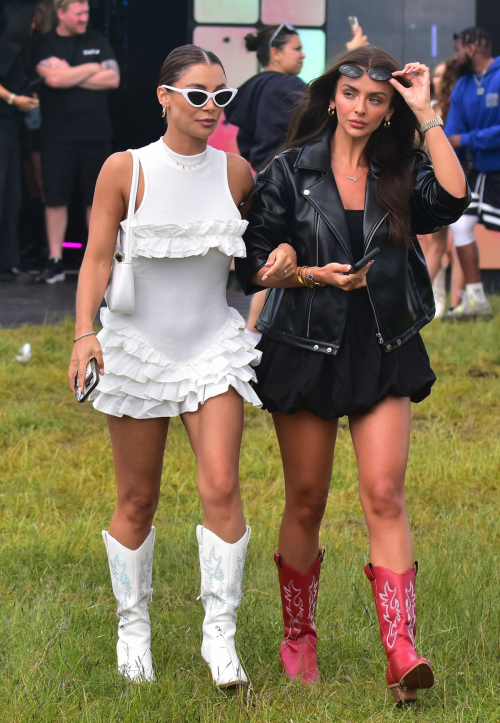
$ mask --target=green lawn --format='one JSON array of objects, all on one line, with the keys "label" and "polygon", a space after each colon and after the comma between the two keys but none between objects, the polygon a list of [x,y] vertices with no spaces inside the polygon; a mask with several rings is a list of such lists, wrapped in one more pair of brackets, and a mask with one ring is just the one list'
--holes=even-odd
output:
[{"label": "green lawn", "polygon": [[[367,559],[367,535],[358,500],[356,468],[346,423],[341,424],[331,492],[321,540],[326,547],[317,616],[322,685],[308,688],[284,682],[277,655],[282,633],[277,576],[272,558],[283,499],[283,481],[277,446],[269,414],[248,408],[241,461],[242,490],[248,523],[253,527],[239,621],[239,651],[253,686],[242,694],[226,694],[213,688],[200,655],[202,613],[195,529],[202,516],[195,486],[195,464],[181,423],[173,419],[165,462],[162,494],[156,522],[157,536],[151,612],[157,684],[129,685],[115,674],[116,603],[112,595],[101,531],[107,525],[113,508],[114,475],[104,416],[87,405],[77,405],[67,389],[66,378],[73,324],[0,331],[0,618],[0,721],[168,722],[207,723],[238,721],[296,723],[332,721],[360,723],[394,721],[493,723],[500,720],[500,441],[500,298],[496,298],[496,320],[451,327],[436,320],[423,333],[439,379],[430,398],[413,409],[413,437],[408,474],[408,498],[418,560],[419,650],[431,659],[436,675],[435,689],[421,693],[415,708],[396,710],[384,684],[385,666],[369,584],[362,571]],[[11,360],[25,340],[33,345],[33,359],[27,366]]]}]

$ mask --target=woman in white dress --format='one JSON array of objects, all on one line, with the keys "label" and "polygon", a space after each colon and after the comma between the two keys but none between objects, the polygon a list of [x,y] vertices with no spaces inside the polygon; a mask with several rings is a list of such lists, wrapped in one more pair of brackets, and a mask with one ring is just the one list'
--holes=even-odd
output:
[{"label": "woman in white dress", "polygon": [[[97,182],[87,248],[79,277],[74,348],[68,374],[70,389],[74,390],[76,372],[82,380],[88,360],[95,356],[101,376],[93,406],[107,415],[117,479],[117,503],[108,531],[103,531],[119,619],[117,652],[119,673],[133,680],[154,680],[150,625],[147,604],[151,594],[152,565],[155,530],[152,524],[159,497],[163,458],[170,417],[181,416],[197,460],[198,488],[204,512],[203,524],[197,527],[201,573],[201,597],[204,607],[202,654],[217,686],[225,687],[248,682],[234,647],[236,612],[240,602],[243,570],[250,529],[245,523],[239,491],[238,466],[243,424],[243,399],[259,407],[261,403],[250,385],[259,356],[239,314],[227,306],[225,290],[232,257],[246,255],[242,235],[247,225],[237,207],[253,188],[252,173],[243,158],[207,147],[207,140],[216,127],[223,108],[237,92],[227,88],[224,70],[217,56],[192,44],[175,49],[163,63],[157,95],[169,125],[163,138],[139,150],[140,171],[131,238],[136,309],[130,315],[101,310],[102,330],[96,338],[91,329],[107,284],[118,230],[123,241],[134,160],[129,152],[115,154],[106,161]],[[277,269],[292,265],[282,247],[271,255]]]}]

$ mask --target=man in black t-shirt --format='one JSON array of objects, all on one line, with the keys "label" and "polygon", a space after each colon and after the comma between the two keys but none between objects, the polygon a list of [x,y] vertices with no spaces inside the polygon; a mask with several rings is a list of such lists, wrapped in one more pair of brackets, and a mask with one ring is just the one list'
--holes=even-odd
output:
[{"label": "man in black t-shirt", "polygon": [[120,81],[119,68],[113,51],[107,39],[97,31],[87,29],[89,18],[89,4],[78,0],[55,0],[58,20],[57,28],[40,38],[34,48],[34,59],[38,73],[45,81],[41,94],[42,130],[42,169],[46,206],[46,221],[50,255],[48,267],[44,273],[45,282],[52,283],[65,279],[62,264],[62,247],[67,225],[68,207],[76,178],[79,172],[88,223],[95,184],[102,165],[111,152],[112,126],[108,108],[108,90],[118,87]]}]

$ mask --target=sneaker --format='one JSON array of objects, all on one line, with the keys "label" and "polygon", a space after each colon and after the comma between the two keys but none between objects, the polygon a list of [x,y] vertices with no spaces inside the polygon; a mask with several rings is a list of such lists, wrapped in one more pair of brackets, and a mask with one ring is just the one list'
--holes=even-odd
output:
[{"label": "sneaker", "polygon": [[462,302],[457,306],[450,310],[442,317],[444,321],[468,321],[477,318],[489,319],[493,317],[492,307],[486,298],[484,302],[479,302],[473,299],[469,299],[465,293]]},{"label": "sneaker", "polygon": [[0,272],[0,282],[5,282],[25,284],[31,284],[36,283],[36,278],[30,274],[19,269],[14,267],[14,268]]},{"label": "sneaker", "polygon": [[40,276],[40,280],[46,283],[51,284],[65,280],[65,272],[61,260],[49,258],[47,265],[45,269]]}]

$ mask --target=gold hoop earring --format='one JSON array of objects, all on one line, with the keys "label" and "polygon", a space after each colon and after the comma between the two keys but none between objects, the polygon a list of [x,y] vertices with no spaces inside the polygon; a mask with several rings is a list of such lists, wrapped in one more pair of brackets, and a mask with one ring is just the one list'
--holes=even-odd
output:
[{"label": "gold hoop earring", "polygon": [[162,105],[163,110],[162,112],[162,116],[160,117],[165,118],[166,116],[166,106]]},{"label": "gold hoop earring", "polygon": [[335,108],[330,106],[330,104],[329,103],[327,112],[330,117],[333,117],[335,114]]},{"label": "gold hoop earring", "polygon": [[389,128],[391,124],[390,120],[386,120],[383,125],[385,129],[387,129]]}]

